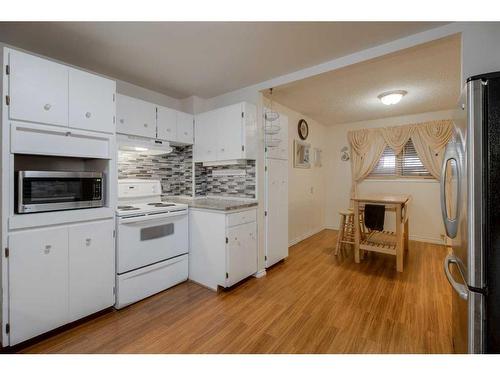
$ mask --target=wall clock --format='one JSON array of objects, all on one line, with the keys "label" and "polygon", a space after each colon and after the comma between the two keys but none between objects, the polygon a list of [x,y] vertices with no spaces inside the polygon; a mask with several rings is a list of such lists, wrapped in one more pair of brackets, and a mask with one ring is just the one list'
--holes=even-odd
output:
[{"label": "wall clock", "polygon": [[298,132],[299,136],[302,140],[306,140],[308,136],[309,132],[308,124],[307,124],[306,120],[302,119],[300,119],[298,123]]}]

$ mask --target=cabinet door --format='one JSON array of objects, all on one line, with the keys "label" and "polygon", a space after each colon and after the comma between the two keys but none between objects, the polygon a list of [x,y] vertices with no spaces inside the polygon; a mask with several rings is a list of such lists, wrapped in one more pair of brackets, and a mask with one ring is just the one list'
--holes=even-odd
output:
[{"label": "cabinet door", "polygon": [[116,106],[117,116],[117,122],[116,131],[117,133],[133,135],[151,138],[156,138],[156,106],[150,103],[137,99],[118,94]]},{"label": "cabinet door", "polygon": [[10,345],[14,345],[65,324],[68,322],[68,232],[66,228],[34,230],[9,235],[9,311],[10,333]]},{"label": "cabinet door", "polygon": [[71,322],[111,306],[114,304],[114,295],[113,291],[115,278],[114,257],[114,240],[113,236],[114,222],[110,220],[105,222],[77,225],[69,227],[69,314]]},{"label": "cabinet door", "polygon": [[239,104],[229,106],[219,109],[217,117],[218,122],[217,141],[217,160],[227,160],[240,159],[244,158],[243,153],[243,127],[242,106],[240,102]]},{"label": "cabinet door", "polygon": [[195,161],[200,162],[217,160],[216,147],[217,137],[219,137],[216,119],[217,111],[211,111],[197,115],[195,123],[195,133],[194,156]]},{"label": "cabinet door", "polygon": [[182,112],[177,112],[177,141],[180,143],[189,144],[193,144],[193,120],[194,116],[190,114]]},{"label": "cabinet door", "polygon": [[9,81],[9,94],[10,98],[9,115],[11,119],[64,126],[68,126],[68,67],[40,58],[27,54],[15,51],[9,51],[9,66],[10,70]]},{"label": "cabinet door", "polygon": [[233,227],[227,229],[228,242],[226,246],[226,288],[257,272],[257,248],[256,223],[254,222]]},{"label": "cabinet door", "polygon": [[288,256],[288,160],[268,159],[266,161],[267,168],[266,177],[267,184],[266,189],[266,209],[267,213],[266,222],[266,268],[285,258]]},{"label": "cabinet door", "polygon": [[162,140],[173,141],[175,142],[178,138],[176,122],[177,122],[177,111],[169,108],[157,106],[157,138]]},{"label": "cabinet door", "polygon": [[115,104],[114,100],[115,92],[115,82],[89,73],[74,69],[69,68],[69,126],[72,127],[87,130],[114,133],[114,128]]}]

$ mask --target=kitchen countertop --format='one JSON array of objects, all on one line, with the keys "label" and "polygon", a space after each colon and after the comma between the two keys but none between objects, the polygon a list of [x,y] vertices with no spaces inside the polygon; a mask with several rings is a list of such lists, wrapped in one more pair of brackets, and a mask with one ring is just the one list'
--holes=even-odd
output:
[{"label": "kitchen countertop", "polygon": [[191,208],[196,208],[213,210],[226,211],[230,211],[253,207],[256,207],[259,203],[255,200],[214,198],[206,197],[196,198],[173,196],[164,196],[161,200],[177,203],[187,204]]}]

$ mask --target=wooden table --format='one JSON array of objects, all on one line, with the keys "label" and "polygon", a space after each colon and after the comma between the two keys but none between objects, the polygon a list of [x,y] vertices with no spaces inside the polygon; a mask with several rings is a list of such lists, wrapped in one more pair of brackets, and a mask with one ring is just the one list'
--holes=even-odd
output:
[{"label": "wooden table", "polygon": [[411,195],[369,194],[371,195],[359,195],[353,198],[355,223],[359,222],[360,209],[367,204],[378,204],[385,205],[387,211],[395,211],[396,215],[396,232],[385,231],[372,231],[365,233],[361,233],[361,225],[355,225],[355,262],[360,263],[360,250],[377,252],[394,255],[396,256],[397,272],[403,272],[404,253],[408,248],[409,231],[408,230],[409,225],[408,210],[409,204],[411,200]]}]

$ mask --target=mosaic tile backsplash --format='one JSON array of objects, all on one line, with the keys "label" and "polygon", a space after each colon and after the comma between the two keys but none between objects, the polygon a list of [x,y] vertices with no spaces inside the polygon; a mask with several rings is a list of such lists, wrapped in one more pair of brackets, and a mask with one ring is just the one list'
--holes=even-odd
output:
[{"label": "mosaic tile backsplash", "polygon": [[[219,196],[245,198],[256,198],[256,169],[254,160],[247,160],[246,164],[240,165],[215,166],[205,167],[200,163],[195,163],[195,192],[196,196],[216,195]],[[217,175],[218,172],[223,175]]]},{"label": "mosaic tile backsplash", "polygon": [[[179,195],[192,196],[193,176],[193,154],[192,145],[183,147],[174,147],[172,153],[164,155],[144,155],[136,153],[120,151],[118,155],[118,178],[160,179],[162,186],[162,191],[165,196]],[[245,164],[205,167],[200,163],[195,163],[194,171],[195,175],[195,196],[204,196],[208,195],[241,198],[256,198],[256,174],[255,161],[249,159]]]},{"label": "mosaic tile backsplash", "polygon": [[186,146],[184,147],[174,147],[170,154],[162,155],[144,155],[136,153],[120,151],[118,154],[118,161],[117,165],[118,171],[118,178],[159,179],[161,182],[163,195],[185,195],[192,196],[192,190],[193,175],[192,166],[192,146]]}]

